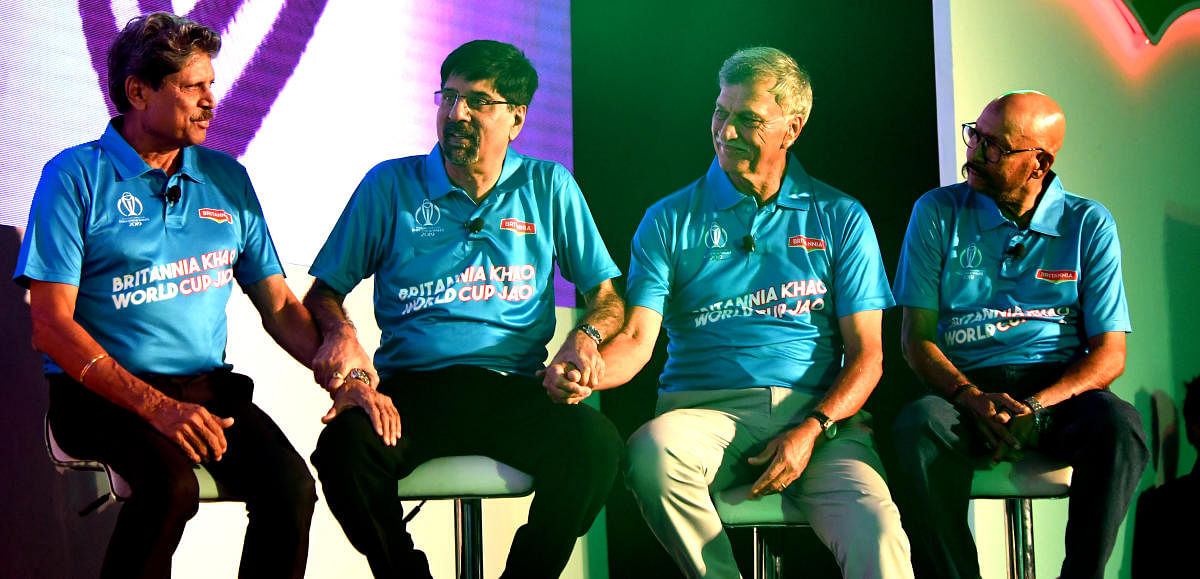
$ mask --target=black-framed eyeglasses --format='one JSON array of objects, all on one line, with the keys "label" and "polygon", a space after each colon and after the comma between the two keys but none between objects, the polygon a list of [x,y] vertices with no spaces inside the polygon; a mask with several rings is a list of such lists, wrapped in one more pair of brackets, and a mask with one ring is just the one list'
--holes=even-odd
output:
[{"label": "black-framed eyeglasses", "polygon": [[441,108],[452,108],[456,106],[459,99],[463,100],[467,105],[470,110],[478,112],[484,111],[488,107],[501,104],[518,106],[519,103],[507,101],[494,100],[484,95],[478,94],[468,94],[464,95],[455,90],[449,89],[443,89],[434,92],[434,104]]},{"label": "black-framed eyeglasses", "polygon": [[1038,151],[1045,152],[1044,148],[1007,149],[1002,146],[991,137],[980,132],[975,126],[975,122],[962,123],[962,138],[968,148],[982,147],[982,152],[986,161],[990,163],[995,163],[1005,156],[1023,152]]}]

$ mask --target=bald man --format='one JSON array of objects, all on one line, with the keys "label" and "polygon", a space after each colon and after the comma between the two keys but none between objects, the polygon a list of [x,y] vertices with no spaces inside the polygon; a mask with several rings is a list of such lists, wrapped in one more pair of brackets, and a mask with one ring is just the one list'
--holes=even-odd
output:
[{"label": "bald man", "polygon": [[1005,94],[989,103],[975,122],[962,125],[967,150],[966,181],[926,192],[913,207],[893,291],[903,310],[902,342],[905,359],[932,392],[903,409],[894,427],[901,468],[891,480],[913,548],[913,563],[919,577],[979,577],[978,558],[966,518],[973,466],[1017,458],[1024,449],[1033,448],[1074,466],[1062,577],[1101,577],[1148,456],[1140,419],[1134,408],[1107,389],[1125,368],[1125,334],[1131,330],[1123,287],[1119,244],[1113,216],[1100,204],[1068,192],[1051,168],[1065,136],[1065,116],[1057,104],[1044,94],[1029,91]]}]

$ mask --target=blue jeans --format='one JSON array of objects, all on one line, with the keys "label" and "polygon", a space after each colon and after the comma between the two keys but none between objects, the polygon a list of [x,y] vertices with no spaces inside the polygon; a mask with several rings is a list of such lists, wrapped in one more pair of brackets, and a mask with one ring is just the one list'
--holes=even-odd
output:
[{"label": "blue jeans", "polygon": [[[1092,390],[1047,408],[1051,423],[1041,434],[1036,449],[1052,458],[1070,464],[1074,470],[1070,494],[1065,542],[1066,555],[1061,572],[1063,578],[1102,577],[1120,524],[1124,518],[1149,457],[1140,416],[1132,406],[1107,390]],[[944,578],[979,577],[978,558],[966,517],[974,463],[988,452],[984,439],[969,417],[964,418],[957,408],[939,396],[929,395],[915,401],[902,410],[893,427],[899,471],[892,476],[893,490],[913,547],[913,563],[918,576]],[[966,373],[973,383],[986,392],[1006,392],[1020,401],[1058,379],[1068,366],[1061,364],[1036,364],[988,367]]]}]

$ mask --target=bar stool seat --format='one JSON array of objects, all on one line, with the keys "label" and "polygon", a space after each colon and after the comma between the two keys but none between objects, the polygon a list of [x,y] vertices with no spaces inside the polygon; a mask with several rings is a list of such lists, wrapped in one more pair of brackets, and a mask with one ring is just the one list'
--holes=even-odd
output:
[{"label": "bar stool seat", "polygon": [[453,499],[455,504],[456,577],[475,579],[481,578],[483,566],[482,537],[482,499],[526,496],[533,491],[533,477],[489,457],[475,455],[439,457],[426,461],[397,483],[398,496],[403,500]]},{"label": "bar stool seat", "polygon": [[725,489],[712,497],[720,518],[725,527],[751,527],[753,542],[754,579],[773,579],[778,576],[779,560],[771,552],[762,529],[784,527],[804,527],[809,526],[807,519],[793,503],[783,499],[782,493],[775,493],[756,499],[749,499],[749,493],[752,483]]},{"label": "bar stool seat", "polygon": [[[85,472],[105,472],[108,484],[108,492],[98,497],[79,511],[80,517],[101,510],[116,502],[129,499],[132,495],[132,490],[127,482],[107,464],[97,461],[80,459],[73,457],[58,445],[48,420],[44,420],[44,440],[47,452],[57,471],[61,473],[69,470]],[[211,475],[203,466],[198,464],[193,468],[199,487],[199,501],[204,502],[241,501],[213,479]]]},{"label": "bar stool seat", "polygon": [[1035,579],[1032,509],[1032,499],[1043,498],[1060,498],[1068,496],[1073,469],[1067,464],[1055,461],[1036,451],[1026,451],[1020,460],[1000,462],[993,467],[985,466],[974,471],[970,495],[972,499],[1001,499],[1005,501],[1008,560],[1008,576],[1012,579]]}]

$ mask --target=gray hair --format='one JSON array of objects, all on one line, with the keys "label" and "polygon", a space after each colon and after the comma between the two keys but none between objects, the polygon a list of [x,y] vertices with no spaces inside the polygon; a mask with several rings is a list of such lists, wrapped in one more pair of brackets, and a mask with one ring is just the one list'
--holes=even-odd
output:
[{"label": "gray hair", "polygon": [[775,84],[769,91],[786,114],[798,114],[807,122],[812,106],[811,76],[792,57],[780,50],[771,47],[761,46],[742,49],[736,52],[723,63],[719,73],[719,81],[722,86],[751,82],[767,78],[775,79]]},{"label": "gray hair", "polygon": [[108,52],[108,88],[109,96],[119,112],[124,113],[132,107],[125,90],[125,81],[130,75],[143,80],[156,90],[160,89],[166,76],[180,71],[198,50],[214,58],[221,47],[221,39],[215,31],[192,20],[164,12],[156,12],[130,20],[114,41]]}]

